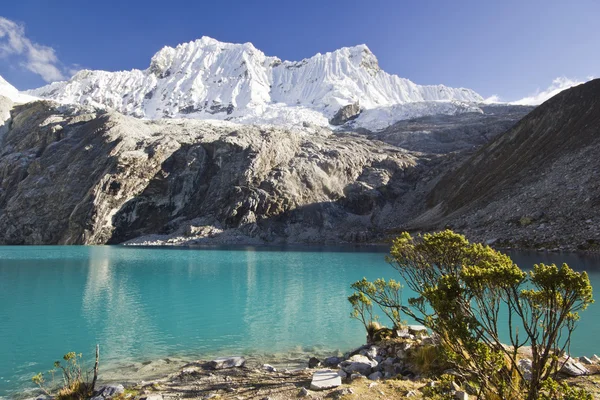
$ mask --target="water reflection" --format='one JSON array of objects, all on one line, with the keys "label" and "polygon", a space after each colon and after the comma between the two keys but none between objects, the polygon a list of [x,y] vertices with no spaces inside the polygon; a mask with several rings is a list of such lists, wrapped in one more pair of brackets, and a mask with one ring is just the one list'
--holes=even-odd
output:
[{"label": "water reflection", "polygon": [[154,347],[153,334],[155,330],[150,319],[144,311],[139,292],[135,284],[130,282],[130,277],[126,274],[117,275],[116,263],[111,257],[113,250],[108,247],[91,247],[88,261],[87,278],[83,295],[82,306],[82,314],[87,322],[89,331],[94,335],[89,340],[95,339],[95,343],[101,343],[103,348],[108,350],[103,354],[103,358],[109,362],[120,360],[124,361],[139,353],[140,349]]}]

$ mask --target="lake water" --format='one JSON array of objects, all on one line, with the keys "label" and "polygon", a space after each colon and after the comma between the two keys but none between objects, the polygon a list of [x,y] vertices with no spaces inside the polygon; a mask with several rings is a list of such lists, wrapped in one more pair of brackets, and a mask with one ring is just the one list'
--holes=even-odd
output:
[{"label": "lake water", "polygon": [[[203,249],[136,248],[113,246],[61,246],[15,247],[0,247],[0,397],[9,397],[31,386],[30,379],[35,373],[49,370],[53,362],[69,351],[81,352],[91,360],[96,342],[101,346],[101,371],[118,365],[169,357],[196,359],[219,355],[262,354],[268,357],[302,357],[307,354],[344,352],[365,342],[361,323],[349,318],[350,307],[346,299],[351,292],[349,285],[364,276],[369,279],[397,277],[396,273],[384,260],[385,251],[371,248],[354,249],[308,248],[268,249],[261,248]],[[518,252],[510,254],[522,268],[537,262],[569,263],[573,268],[588,270],[596,293],[600,293],[600,259],[588,256]],[[578,355],[600,353],[600,343],[596,338],[600,330],[600,305],[594,303],[584,314],[574,337],[572,353]]]}]

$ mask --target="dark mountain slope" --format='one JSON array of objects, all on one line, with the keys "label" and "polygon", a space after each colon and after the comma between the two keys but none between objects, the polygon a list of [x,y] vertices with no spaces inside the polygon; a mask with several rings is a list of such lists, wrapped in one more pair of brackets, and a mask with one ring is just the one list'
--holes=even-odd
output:
[{"label": "dark mountain slope", "polygon": [[429,195],[427,201],[429,210],[411,223],[412,227],[429,229],[445,225],[451,225],[478,239],[516,241],[521,245],[537,247],[578,245],[582,248],[592,247],[599,238],[600,217],[600,78],[560,93],[531,112],[511,129],[483,147],[459,167],[442,178]]}]

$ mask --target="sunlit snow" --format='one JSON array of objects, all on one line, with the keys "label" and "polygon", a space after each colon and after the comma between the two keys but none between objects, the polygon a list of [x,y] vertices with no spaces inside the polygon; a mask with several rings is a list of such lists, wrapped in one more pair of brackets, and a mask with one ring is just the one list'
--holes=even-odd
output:
[{"label": "sunlit snow", "polygon": [[342,106],[358,102],[363,114],[352,124],[370,129],[378,129],[401,119],[440,113],[481,112],[475,104],[483,101],[482,97],[470,89],[447,87],[443,85],[422,86],[381,70],[375,57],[366,45],[344,48],[295,62],[267,56],[250,43],[240,44],[223,43],[207,37],[174,47],[165,47],[153,56],[149,69],[114,72],[82,70],[66,82],[58,82],[26,92],[31,95],[63,102],[106,106],[136,117],[153,119],[164,118],[188,118],[229,120],[242,123],[265,123],[283,125],[298,125],[304,123],[327,126],[329,121]]}]

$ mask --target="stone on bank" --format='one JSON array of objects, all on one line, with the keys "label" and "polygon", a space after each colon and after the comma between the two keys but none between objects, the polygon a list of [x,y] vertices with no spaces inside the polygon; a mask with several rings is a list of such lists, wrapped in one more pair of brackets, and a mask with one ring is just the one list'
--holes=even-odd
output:
[{"label": "stone on bank", "polygon": [[334,388],[342,385],[341,377],[338,373],[338,371],[330,370],[319,370],[314,373],[312,379],[310,386],[310,390],[324,390]]},{"label": "stone on bank", "polygon": [[246,362],[245,358],[241,357],[221,357],[213,360],[209,363],[209,367],[216,370],[223,369],[233,368],[238,367],[243,367]]}]

